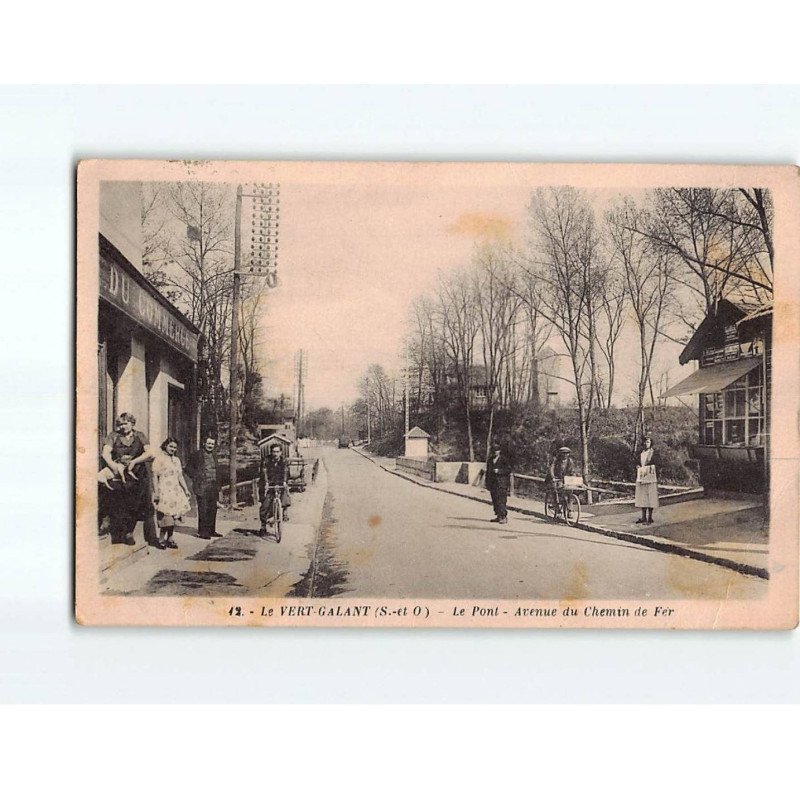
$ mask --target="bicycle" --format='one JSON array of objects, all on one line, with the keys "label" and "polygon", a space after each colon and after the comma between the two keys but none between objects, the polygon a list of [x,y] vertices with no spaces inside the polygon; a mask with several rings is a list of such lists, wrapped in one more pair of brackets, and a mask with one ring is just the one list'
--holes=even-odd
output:
[{"label": "bicycle", "polygon": [[580,500],[574,491],[580,487],[560,486],[548,489],[545,494],[544,511],[547,518],[556,521],[559,516],[571,527],[577,524],[580,519],[581,507]]},{"label": "bicycle", "polygon": [[282,536],[283,512],[283,505],[281,499],[281,493],[289,488],[286,483],[277,485],[268,485],[264,491],[275,490],[272,503],[273,535],[276,543],[280,543]]}]

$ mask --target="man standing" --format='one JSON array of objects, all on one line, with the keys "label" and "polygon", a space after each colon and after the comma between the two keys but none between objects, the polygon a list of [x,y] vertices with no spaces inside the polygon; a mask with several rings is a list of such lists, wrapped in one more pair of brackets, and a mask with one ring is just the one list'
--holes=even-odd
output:
[{"label": "man standing", "polygon": [[198,536],[202,539],[208,539],[221,536],[215,529],[219,491],[218,472],[218,461],[216,451],[216,438],[214,434],[208,433],[204,438],[200,451],[195,454],[193,466],[193,487],[197,502],[198,514]]},{"label": "man standing", "polygon": [[510,479],[512,468],[509,456],[504,450],[499,443],[495,443],[492,447],[487,461],[485,475],[485,486],[490,492],[496,517],[491,521],[501,524],[507,524],[507,500],[510,488]]},{"label": "man standing", "polygon": [[[276,443],[271,446],[269,458],[261,465],[259,485],[261,500],[260,510],[261,530],[262,535],[266,535],[266,526],[271,520],[273,502],[276,492],[280,491],[281,502],[283,507],[283,521],[288,521],[289,517],[287,510],[291,504],[291,500],[288,490],[288,466],[286,459],[284,459],[281,445]],[[287,487],[287,488],[268,488],[270,487]]]}]

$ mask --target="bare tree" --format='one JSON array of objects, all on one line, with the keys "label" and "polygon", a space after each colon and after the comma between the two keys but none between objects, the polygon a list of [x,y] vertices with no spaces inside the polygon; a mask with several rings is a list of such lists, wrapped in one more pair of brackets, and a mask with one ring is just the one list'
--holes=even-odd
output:
[{"label": "bare tree", "polygon": [[624,326],[627,301],[624,278],[618,264],[610,258],[598,271],[598,293],[596,305],[598,312],[594,335],[603,363],[603,375],[597,374],[595,382],[596,400],[600,408],[611,408],[615,386],[616,368],[616,346]]},{"label": "bare tree", "polygon": [[682,275],[676,272],[674,280],[690,289],[701,301],[699,309],[681,318],[691,329],[699,311],[703,316],[713,308],[717,298],[723,295],[746,302],[761,302],[772,294],[772,271],[771,202],[768,194],[762,191],[706,188],[670,188],[656,190],[651,194],[652,212],[645,220],[647,228],[637,228],[636,232],[647,236],[654,245],[676,258],[683,266]]},{"label": "bare tree", "polygon": [[472,413],[472,384],[474,361],[474,354],[479,325],[474,287],[467,274],[458,272],[440,280],[438,290],[438,302],[442,325],[443,343],[465,414],[469,460],[475,461]]},{"label": "bare tree", "polygon": [[644,434],[644,397],[649,386],[652,392],[651,374],[656,343],[662,338],[666,312],[673,286],[674,260],[675,256],[667,250],[654,245],[653,241],[645,234],[637,232],[650,229],[653,225],[647,218],[648,212],[638,207],[627,197],[617,206],[608,212],[606,218],[614,263],[619,265],[638,335],[640,367],[637,389],[637,414],[632,447],[635,452]]},{"label": "bare tree", "polygon": [[415,376],[416,406],[419,410],[429,404],[439,407],[443,404],[446,379],[441,310],[431,296],[420,296],[413,302],[409,338],[409,356],[412,370]]},{"label": "bare tree", "polygon": [[373,362],[368,368],[359,383],[359,390],[365,407],[370,409],[373,430],[379,438],[390,431],[396,419],[397,408],[393,400],[393,382],[389,377],[382,365]]},{"label": "bare tree", "polygon": [[589,486],[589,440],[597,387],[596,337],[594,317],[602,285],[599,261],[599,239],[592,210],[585,196],[573,187],[553,187],[537,190],[532,196],[529,212],[532,237],[527,271],[541,284],[540,312],[558,334],[570,359],[577,406],[582,456],[583,481]]},{"label": "bare tree", "polygon": [[240,399],[240,412],[238,418],[248,422],[255,421],[245,419],[245,408],[253,408],[253,397],[262,381],[261,369],[258,361],[259,343],[258,337],[260,320],[263,314],[263,299],[267,288],[265,278],[254,280],[242,280],[241,288],[242,298],[238,331],[239,340],[240,374],[242,378],[242,389]]},{"label": "bare tree", "polygon": [[496,405],[505,405],[505,395],[502,378],[510,369],[516,343],[515,324],[520,305],[519,292],[515,285],[515,277],[500,246],[495,245],[484,245],[476,254],[472,275],[475,306],[479,320],[480,344],[485,375],[488,418],[486,449],[488,455],[492,440]]},{"label": "bare tree", "polygon": [[223,186],[197,182],[151,185],[143,196],[142,211],[149,276],[187,315],[200,330],[204,340],[204,357],[200,374],[201,402],[210,409],[217,423],[225,416],[226,391],[222,381],[222,372],[229,359],[229,333],[233,267],[232,232],[234,209],[232,194]]},{"label": "bare tree", "polygon": [[519,389],[518,402],[539,404],[540,353],[553,332],[553,328],[543,312],[543,284],[537,279],[536,271],[529,268],[530,263],[525,254],[514,247],[510,247],[507,251],[517,277],[513,285],[520,302],[520,323],[517,327],[518,342],[517,351],[521,353],[521,363],[519,369]]}]

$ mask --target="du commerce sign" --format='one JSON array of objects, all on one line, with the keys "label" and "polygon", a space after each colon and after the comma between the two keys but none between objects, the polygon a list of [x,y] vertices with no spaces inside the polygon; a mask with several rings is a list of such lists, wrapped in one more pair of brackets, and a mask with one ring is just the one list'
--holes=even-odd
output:
[{"label": "du commerce sign", "polygon": [[198,333],[182,320],[160,295],[130,271],[111,261],[101,254],[99,291],[100,297],[108,302],[144,328],[151,332],[196,362],[198,350]]}]

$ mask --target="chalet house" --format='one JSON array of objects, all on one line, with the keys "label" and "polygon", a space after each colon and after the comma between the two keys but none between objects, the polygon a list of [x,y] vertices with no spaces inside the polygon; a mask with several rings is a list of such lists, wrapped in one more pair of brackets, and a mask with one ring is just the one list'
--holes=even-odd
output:
[{"label": "chalet house", "polygon": [[679,357],[681,365],[696,360],[699,369],[667,391],[664,397],[698,394],[699,422],[698,443],[690,448],[691,456],[699,461],[701,483],[709,494],[732,493],[765,493],[769,484],[769,451],[771,379],[772,303],[753,309],[744,309],[721,298],[697,329]]}]

